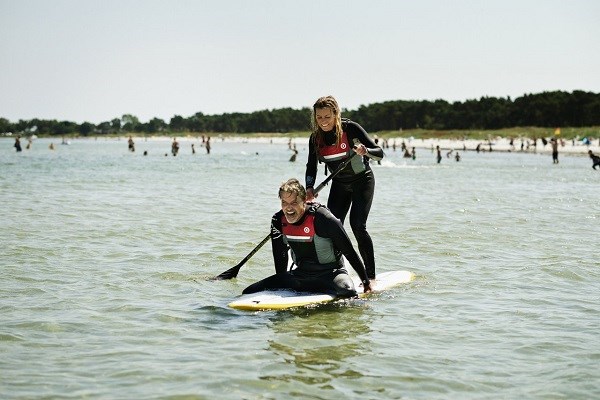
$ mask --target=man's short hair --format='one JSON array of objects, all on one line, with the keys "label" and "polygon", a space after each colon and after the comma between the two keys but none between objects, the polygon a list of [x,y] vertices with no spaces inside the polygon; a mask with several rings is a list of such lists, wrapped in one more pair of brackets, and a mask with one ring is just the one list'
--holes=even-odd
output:
[{"label": "man's short hair", "polygon": [[288,193],[294,193],[304,201],[306,198],[306,191],[302,184],[295,178],[291,178],[281,184],[279,188],[278,197],[281,198],[281,192]]}]

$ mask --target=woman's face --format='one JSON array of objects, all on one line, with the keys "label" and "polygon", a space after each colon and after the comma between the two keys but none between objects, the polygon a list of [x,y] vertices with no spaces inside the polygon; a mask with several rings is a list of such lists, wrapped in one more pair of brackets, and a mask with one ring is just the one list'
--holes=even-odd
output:
[{"label": "woman's face", "polygon": [[336,117],[334,111],[328,107],[322,108],[317,108],[315,112],[316,121],[321,130],[325,132],[329,132],[335,128],[335,123]]}]

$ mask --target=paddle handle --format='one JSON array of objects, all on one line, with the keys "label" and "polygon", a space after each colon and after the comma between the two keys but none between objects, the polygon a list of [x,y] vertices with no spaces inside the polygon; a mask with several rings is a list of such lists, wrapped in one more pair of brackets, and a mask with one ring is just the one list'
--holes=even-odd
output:
[{"label": "paddle handle", "polygon": [[270,239],[270,233],[266,235],[266,237],[246,256],[240,263],[240,267],[244,264]]},{"label": "paddle handle", "polygon": [[319,192],[340,172],[351,162],[353,158],[358,153],[354,152],[333,172],[320,184],[315,188],[314,187],[313,192],[315,195]]}]

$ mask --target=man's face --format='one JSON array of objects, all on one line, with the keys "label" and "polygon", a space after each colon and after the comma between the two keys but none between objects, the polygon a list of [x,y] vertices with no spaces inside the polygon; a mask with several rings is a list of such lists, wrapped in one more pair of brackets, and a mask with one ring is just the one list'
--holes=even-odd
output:
[{"label": "man's face", "polygon": [[305,209],[305,201],[296,194],[294,193],[282,192],[280,198],[281,196],[281,206],[285,216],[288,223],[294,223],[300,220],[304,213]]}]

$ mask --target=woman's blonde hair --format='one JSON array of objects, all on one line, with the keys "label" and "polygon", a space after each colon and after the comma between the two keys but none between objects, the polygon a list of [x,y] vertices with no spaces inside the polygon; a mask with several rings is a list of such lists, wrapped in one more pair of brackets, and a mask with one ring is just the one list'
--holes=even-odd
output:
[{"label": "woman's blonde hair", "polygon": [[327,108],[331,109],[334,114],[335,122],[336,144],[339,145],[342,138],[342,132],[341,111],[337,102],[333,96],[332,95],[321,97],[313,104],[312,119],[311,123],[312,127],[312,133],[313,139],[318,147],[321,147],[324,143],[322,138],[323,132],[318,123],[316,117],[316,113],[317,109]]}]

